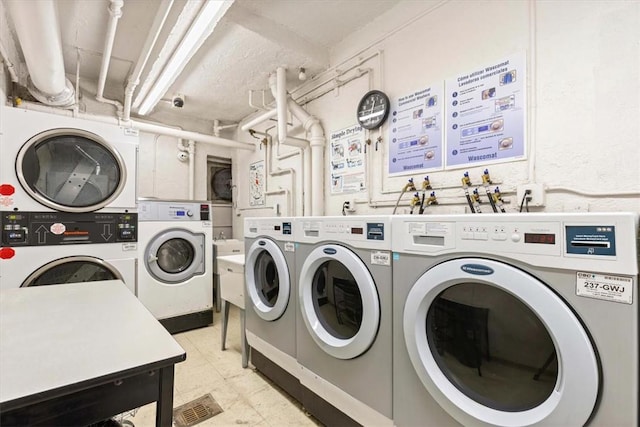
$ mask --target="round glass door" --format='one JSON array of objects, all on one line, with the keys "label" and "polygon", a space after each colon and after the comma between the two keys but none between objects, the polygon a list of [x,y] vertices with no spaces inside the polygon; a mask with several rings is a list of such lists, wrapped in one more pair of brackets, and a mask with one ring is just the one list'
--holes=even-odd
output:
[{"label": "round glass door", "polygon": [[48,263],[32,273],[24,282],[20,287],[25,287],[60,284],[87,282],[109,280],[124,280],[119,272],[113,267],[104,261],[97,258],[81,256],[64,258]]},{"label": "round glass door", "polygon": [[543,283],[521,271],[505,264],[481,259],[463,259],[445,262],[432,268],[419,278],[408,295],[403,315],[405,343],[413,366],[425,387],[449,414],[464,425],[481,423],[500,425],[562,424],[562,420],[571,419],[581,426],[588,420],[596,401],[599,385],[599,370],[594,349],[582,325],[565,303]]},{"label": "round glass door", "polygon": [[122,157],[106,141],[92,133],[75,129],[56,129],[39,134],[32,138],[19,151],[16,162],[16,169],[19,181],[26,191],[39,202],[53,209],[70,212],[90,212],[104,207],[118,196],[126,182],[126,172]]},{"label": "round glass door", "polygon": [[194,276],[204,274],[205,238],[203,234],[195,234],[183,229],[172,229],[155,236],[147,246],[145,254],[145,266],[147,270],[154,278],[163,283],[170,284],[180,284]]},{"label": "round glass door", "polygon": [[302,267],[299,286],[301,310],[305,324],[314,341],[326,352],[334,357],[342,359],[351,359],[363,354],[373,343],[377,333],[380,317],[380,306],[376,286],[366,266],[356,254],[344,247],[336,245],[324,245],[313,250],[306,259]]},{"label": "round glass door", "polygon": [[290,285],[289,270],[283,253],[274,241],[266,239],[258,239],[249,248],[245,262],[245,271],[247,291],[254,310],[263,320],[272,321],[279,319],[284,313],[288,305],[290,294]]}]

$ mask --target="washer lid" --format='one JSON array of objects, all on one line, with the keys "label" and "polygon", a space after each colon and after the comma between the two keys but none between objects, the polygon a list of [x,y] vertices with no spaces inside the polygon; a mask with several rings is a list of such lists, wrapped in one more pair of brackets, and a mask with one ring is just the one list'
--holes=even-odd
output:
[{"label": "washer lid", "polygon": [[379,297],[375,283],[367,267],[355,253],[343,246],[332,244],[325,244],[317,247],[308,255],[302,266],[299,281],[299,298],[302,317],[308,332],[321,349],[331,356],[340,359],[351,359],[359,356],[367,351],[375,341],[381,317]]},{"label": "washer lid", "polygon": [[56,210],[71,212],[90,212],[104,207],[116,198],[123,189],[127,179],[125,166],[120,154],[107,142],[95,134],[80,129],[52,129],[38,134],[25,143],[19,152],[16,161],[16,170],[19,181],[29,195],[42,204]]},{"label": "washer lid", "polygon": [[158,281],[168,284],[181,284],[194,276],[205,274],[205,235],[201,233],[193,233],[184,229],[169,229],[155,236],[146,247],[144,261],[147,271]]},{"label": "washer lid", "polygon": [[276,243],[266,238],[258,238],[248,249],[245,261],[245,274],[247,291],[254,310],[259,317],[267,321],[273,321],[279,319],[285,312],[290,298],[291,288],[289,270],[285,256]]},{"label": "washer lid", "polygon": [[520,270],[500,262],[475,258],[464,258],[444,262],[430,269],[416,281],[406,299],[403,315],[404,338],[409,357],[416,373],[427,390],[450,415],[463,425],[529,426],[564,425],[570,419],[572,425],[584,425],[594,411],[600,383],[599,368],[594,348],[581,323],[564,301],[539,280]]},{"label": "washer lid", "polygon": [[101,259],[87,256],[73,256],[63,258],[47,263],[39,268],[26,278],[21,287],[25,287],[60,284],[110,280],[123,280],[123,278],[116,268]]}]

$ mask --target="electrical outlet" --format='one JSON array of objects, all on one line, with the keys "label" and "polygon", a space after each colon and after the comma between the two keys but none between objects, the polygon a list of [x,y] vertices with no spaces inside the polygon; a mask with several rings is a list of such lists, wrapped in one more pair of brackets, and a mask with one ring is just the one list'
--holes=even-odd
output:
[{"label": "electrical outlet", "polygon": [[355,200],[353,199],[347,199],[349,200],[345,200],[345,211],[350,212],[355,212],[356,210]]},{"label": "electrical outlet", "polygon": [[522,201],[525,196],[526,189],[530,191],[531,193],[526,196],[530,198],[528,202],[528,206],[532,207],[543,206],[545,205],[545,193],[544,184],[540,183],[531,183],[527,184],[522,184],[517,186],[517,200],[518,206]]}]

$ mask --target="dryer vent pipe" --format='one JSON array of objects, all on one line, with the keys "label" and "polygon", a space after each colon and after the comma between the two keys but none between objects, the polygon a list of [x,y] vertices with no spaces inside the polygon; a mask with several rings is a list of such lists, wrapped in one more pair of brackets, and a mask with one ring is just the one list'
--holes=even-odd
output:
[{"label": "dryer vent pipe", "polygon": [[65,76],[61,38],[56,5],[54,0],[25,1],[15,0],[6,0],[5,3],[13,20],[19,43],[23,52],[30,77],[29,90],[34,97],[44,104],[57,107],[68,107],[73,105],[75,101],[75,92],[72,84]]}]

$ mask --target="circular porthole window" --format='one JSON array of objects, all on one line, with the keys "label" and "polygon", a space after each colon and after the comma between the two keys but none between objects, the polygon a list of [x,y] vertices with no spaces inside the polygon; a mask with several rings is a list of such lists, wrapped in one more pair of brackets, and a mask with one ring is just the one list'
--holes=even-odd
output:
[{"label": "circular porthole window", "polygon": [[84,256],[73,256],[59,259],[46,264],[35,271],[25,280],[21,287],[26,287],[61,284],[88,282],[110,280],[123,280],[122,276],[114,267],[102,260],[97,258]]},{"label": "circular porthole window", "polygon": [[117,197],[122,190],[126,181],[126,170],[120,154],[101,138],[93,133],[76,129],[54,129],[37,135],[29,140],[19,151],[16,161],[16,170],[19,181],[31,197],[46,206],[56,210],[68,212],[91,212],[104,207]]}]

